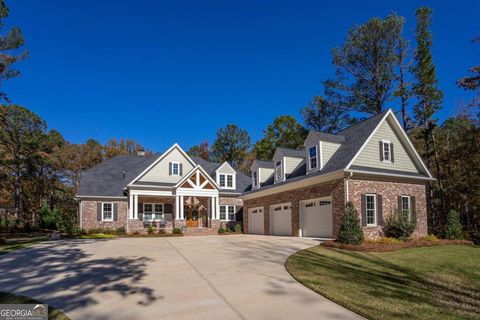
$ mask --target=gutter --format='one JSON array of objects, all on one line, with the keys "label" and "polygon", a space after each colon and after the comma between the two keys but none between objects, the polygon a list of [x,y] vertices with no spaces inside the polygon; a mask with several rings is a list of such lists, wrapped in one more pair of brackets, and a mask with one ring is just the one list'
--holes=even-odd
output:
[{"label": "gutter", "polygon": [[407,179],[425,181],[436,181],[436,178],[424,177],[407,175],[403,174],[385,173],[376,172],[372,171],[356,170],[345,170],[345,172],[353,174],[362,174],[379,176],[388,177],[394,177]]}]

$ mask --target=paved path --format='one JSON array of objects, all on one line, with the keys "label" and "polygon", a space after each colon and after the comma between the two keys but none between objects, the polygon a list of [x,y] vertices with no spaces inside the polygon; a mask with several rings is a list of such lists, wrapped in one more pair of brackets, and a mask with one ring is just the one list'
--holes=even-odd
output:
[{"label": "paved path", "polygon": [[355,314],[311,291],[295,281],[285,270],[284,263],[287,257],[298,250],[318,244],[315,240],[298,238],[239,235],[229,236],[208,236],[173,238],[146,238],[102,240],[72,240],[42,243],[32,247],[0,256],[0,291],[7,291],[30,296],[64,310],[73,320],[92,319],[248,319],[362,319]]}]

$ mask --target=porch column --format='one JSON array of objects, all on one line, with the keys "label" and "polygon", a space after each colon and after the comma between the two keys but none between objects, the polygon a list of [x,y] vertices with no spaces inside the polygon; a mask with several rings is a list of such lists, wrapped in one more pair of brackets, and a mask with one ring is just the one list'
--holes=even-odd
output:
[{"label": "porch column", "polygon": [[184,197],[182,194],[180,197],[180,219],[185,219],[184,214]]},{"label": "porch column", "polygon": [[217,220],[220,220],[220,212],[219,201],[219,197],[217,197],[219,196],[215,197],[216,209],[215,207],[216,215]]},{"label": "porch column", "polygon": [[180,211],[179,196],[176,195],[175,198],[175,218],[176,220],[180,219]]},{"label": "porch column", "polygon": [[138,195],[134,195],[133,202],[133,217],[134,219],[138,219]]},{"label": "porch column", "polygon": [[133,198],[134,200],[133,194],[130,194],[129,197],[129,210],[128,217],[129,219],[133,219],[133,213],[134,203],[132,202],[134,202]]}]

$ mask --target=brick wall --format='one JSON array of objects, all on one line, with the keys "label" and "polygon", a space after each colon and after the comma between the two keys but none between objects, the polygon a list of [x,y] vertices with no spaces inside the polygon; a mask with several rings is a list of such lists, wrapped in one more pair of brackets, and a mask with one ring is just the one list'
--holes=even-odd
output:
[{"label": "brick wall", "polygon": [[82,212],[82,229],[87,230],[96,228],[111,229],[116,229],[120,227],[126,228],[126,224],[128,213],[128,205],[127,200],[119,201],[109,201],[105,200],[105,202],[111,202],[117,204],[117,221],[97,221],[97,203],[101,202],[103,201],[93,201],[81,200]]},{"label": "brick wall", "polygon": [[248,200],[244,200],[243,207],[244,211],[243,220],[243,225],[244,229],[248,234],[248,209],[251,208],[262,206],[264,207],[264,231],[267,236],[270,230],[269,221],[269,207],[272,205],[291,202],[292,222],[292,236],[298,236],[299,228],[299,201],[323,197],[332,196],[333,228],[334,237],[338,235],[339,221],[340,217],[344,209],[344,179],[339,179],[333,181],[279,193]]},{"label": "brick wall", "polygon": [[[425,184],[418,184],[394,182],[373,181],[369,180],[349,179],[349,199],[357,209],[361,217],[361,195],[369,193],[382,195],[382,207],[384,220],[390,214],[396,210],[398,206],[398,196],[403,195],[415,196],[415,209],[417,221],[417,226],[413,236],[418,237],[427,235],[426,192],[426,188]],[[375,226],[373,227],[363,227],[364,232],[366,237],[375,238],[382,235],[381,226]]]}]

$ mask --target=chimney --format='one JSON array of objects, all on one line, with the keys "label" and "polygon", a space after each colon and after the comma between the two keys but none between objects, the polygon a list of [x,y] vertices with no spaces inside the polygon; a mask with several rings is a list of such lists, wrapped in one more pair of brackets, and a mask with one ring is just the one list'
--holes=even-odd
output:
[{"label": "chimney", "polygon": [[142,148],[137,150],[137,155],[140,156],[145,156],[145,149]]}]

